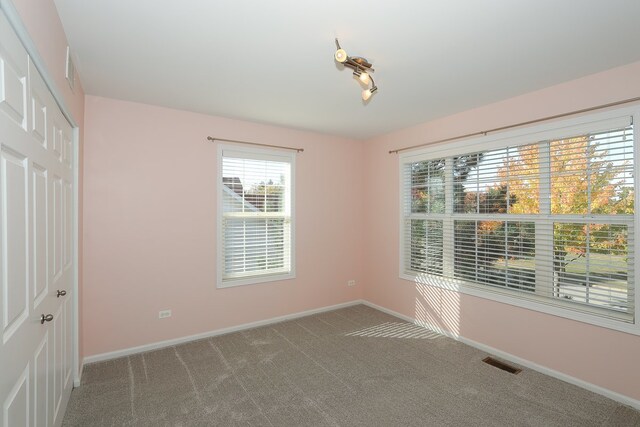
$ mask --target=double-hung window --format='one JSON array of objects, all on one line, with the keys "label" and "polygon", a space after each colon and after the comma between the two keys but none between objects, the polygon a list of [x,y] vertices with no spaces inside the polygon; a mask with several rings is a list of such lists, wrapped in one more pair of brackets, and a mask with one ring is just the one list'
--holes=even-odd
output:
[{"label": "double-hung window", "polygon": [[293,233],[294,228],[293,207],[294,154],[275,150],[253,149],[221,145],[218,152],[218,287],[225,287],[294,278]]},{"label": "double-hung window", "polygon": [[636,322],[635,266],[636,230],[635,182],[636,152],[634,143],[633,112],[621,117],[600,116],[506,134],[494,138],[486,137],[443,148],[432,148],[401,155],[401,277],[424,284],[439,286],[583,321],[625,330]]}]

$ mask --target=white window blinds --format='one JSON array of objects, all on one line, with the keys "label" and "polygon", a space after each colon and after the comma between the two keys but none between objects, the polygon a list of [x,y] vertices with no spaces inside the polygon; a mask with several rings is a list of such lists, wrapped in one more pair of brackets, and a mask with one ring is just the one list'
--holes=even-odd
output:
[{"label": "white window blinds", "polygon": [[280,279],[291,273],[292,214],[292,156],[280,153],[273,155],[261,152],[228,150],[222,149],[220,193],[222,204],[221,227],[221,278],[223,286],[251,283],[264,280],[251,279]]},{"label": "white window blinds", "polygon": [[633,126],[630,117],[609,122],[607,128],[582,132],[575,130],[566,137],[416,161],[408,157],[402,164],[403,196],[402,269],[405,276],[430,278],[429,282],[453,283],[622,321],[634,323],[635,296],[634,275],[634,199],[635,195]]}]

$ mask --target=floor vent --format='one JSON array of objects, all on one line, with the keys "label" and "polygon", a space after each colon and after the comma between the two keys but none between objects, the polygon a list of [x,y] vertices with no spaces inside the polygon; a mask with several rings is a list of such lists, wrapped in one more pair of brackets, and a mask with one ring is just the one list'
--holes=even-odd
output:
[{"label": "floor vent", "polygon": [[490,365],[495,367],[513,374],[517,374],[521,372],[522,370],[523,369],[516,368],[496,359],[495,359],[491,357],[487,357],[482,361]]}]

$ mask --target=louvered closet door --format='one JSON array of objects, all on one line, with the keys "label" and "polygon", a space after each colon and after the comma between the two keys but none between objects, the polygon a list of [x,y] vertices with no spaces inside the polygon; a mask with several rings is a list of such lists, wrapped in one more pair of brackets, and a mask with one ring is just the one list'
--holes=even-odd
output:
[{"label": "louvered closet door", "polygon": [[[0,405],[1,414],[0,425],[6,427],[60,425],[72,386],[72,303],[71,294],[73,279],[73,212],[72,135],[70,127],[4,16],[0,12],[0,326]],[[41,321],[42,314],[49,320]],[[58,296],[58,291],[67,294]]]}]

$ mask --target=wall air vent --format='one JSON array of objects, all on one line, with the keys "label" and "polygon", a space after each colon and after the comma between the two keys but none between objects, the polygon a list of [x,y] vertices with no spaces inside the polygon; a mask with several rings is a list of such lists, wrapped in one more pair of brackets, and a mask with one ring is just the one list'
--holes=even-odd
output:
[{"label": "wall air vent", "polygon": [[70,48],[71,47],[67,46],[66,59],[66,65],[65,76],[67,80],[72,91],[76,90],[75,89],[75,67],[72,60]]}]

